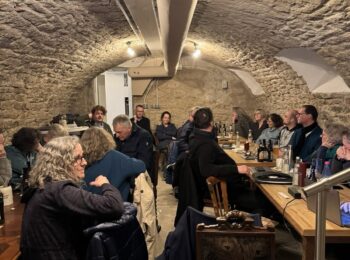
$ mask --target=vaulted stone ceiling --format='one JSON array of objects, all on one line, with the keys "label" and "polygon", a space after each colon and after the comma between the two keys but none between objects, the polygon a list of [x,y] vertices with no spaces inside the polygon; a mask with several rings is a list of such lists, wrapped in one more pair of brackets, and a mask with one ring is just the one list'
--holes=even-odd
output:
[{"label": "vaulted stone ceiling", "polygon": [[[88,82],[99,73],[128,59],[126,55],[126,42],[137,40],[114,0],[67,1],[55,0],[36,1],[30,0],[0,0],[0,120],[9,128],[17,127],[23,119],[30,125],[37,125],[40,120],[51,118],[55,114],[70,111],[81,111],[86,109],[83,93]],[[346,0],[311,0],[307,1],[293,0],[199,0],[189,32],[188,38],[201,44],[203,59],[227,68],[239,67],[250,72],[268,93],[267,95],[281,99],[281,105],[298,87],[306,85],[302,79],[296,80],[289,66],[275,59],[274,55],[283,48],[304,47],[313,49],[340,73],[350,86],[350,3]],[[137,50],[138,55],[145,55],[143,50],[140,46]],[[191,51],[191,46],[186,45],[185,53]],[[280,91],[280,86],[287,86],[287,90]],[[303,90],[307,97],[307,88]],[[35,116],[40,109],[40,116]]]}]

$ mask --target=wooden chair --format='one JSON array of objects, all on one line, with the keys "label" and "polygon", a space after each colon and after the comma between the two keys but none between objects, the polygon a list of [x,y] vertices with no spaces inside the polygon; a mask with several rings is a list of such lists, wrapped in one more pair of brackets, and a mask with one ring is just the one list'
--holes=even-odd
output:
[{"label": "wooden chair", "polygon": [[213,176],[211,176],[206,179],[212,202],[212,205],[214,209],[214,213],[216,217],[221,217],[225,215],[229,210],[230,209],[228,200],[227,189],[227,185],[225,180],[222,180],[217,178]]}]

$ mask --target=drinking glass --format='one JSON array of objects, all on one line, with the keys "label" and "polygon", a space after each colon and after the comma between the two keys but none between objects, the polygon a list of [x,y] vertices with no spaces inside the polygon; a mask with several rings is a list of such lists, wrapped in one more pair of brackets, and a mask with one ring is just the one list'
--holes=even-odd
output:
[{"label": "drinking glass", "polygon": [[315,159],[314,163],[315,167],[315,176],[317,180],[317,181],[323,177],[322,175],[323,167],[323,160],[319,158],[315,158],[314,161]]}]

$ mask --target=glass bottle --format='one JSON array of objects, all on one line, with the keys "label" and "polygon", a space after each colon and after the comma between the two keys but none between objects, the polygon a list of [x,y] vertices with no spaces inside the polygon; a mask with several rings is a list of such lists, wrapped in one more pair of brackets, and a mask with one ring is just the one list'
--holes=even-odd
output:
[{"label": "glass bottle", "polygon": [[236,131],[236,148],[239,148],[240,146],[240,138],[239,133],[240,132]]},{"label": "glass bottle", "polygon": [[252,130],[250,129],[249,128],[248,137],[247,139],[249,144],[251,145],[253,143],[253,139]]}]

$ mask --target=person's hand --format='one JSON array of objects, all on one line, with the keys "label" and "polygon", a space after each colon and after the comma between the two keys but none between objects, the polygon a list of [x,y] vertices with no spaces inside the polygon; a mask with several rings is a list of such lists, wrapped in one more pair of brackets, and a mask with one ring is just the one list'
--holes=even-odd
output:
[{"label": "person's hand", "polygon": [[337,149],[336,154],[337,158],[340,159],[345,159],[345,153],[346,155],[345,148],[342,146],[341,146]]},{"label": "person's hand", "polygon": [[341,202],[340,209],[345,213],[350,213],[350,202],[343,202],[342,204]]},{"label": "person's hand", "polygon": [[43,150],[43,146],[39,143],[41,142],[38,142],[34,149],[34,150],[39,153]]},{"label": "person's hand", "polygon": [[99,175],[94,181],[90,182],[90,185],[93,186],[100,187],[104,184],[109,184],[109,183],[108,179],[104,176],[103,175]]},{"label": "person's hand", "polygon": [[249,176],[251,175],[251,171],[250,167],[249,167],[245,165],[239,165],[241,166],[237,166],[238,171],[240,174],[244,174]]},{"label": "person's hand", "polygon": [[337,150],[336,154],[337,158],[343,160],[348,160],[349,162],[350,158],[350,150],[345,148],[344,146],[340,146]]},{"label": "person's hand", "polygon": [[325,134],[323,134],[322,137],[322,143],[321,145],[325,147],[330,148],[334,146],[335,145],[331,142],[330,141],[327,135]]}]

